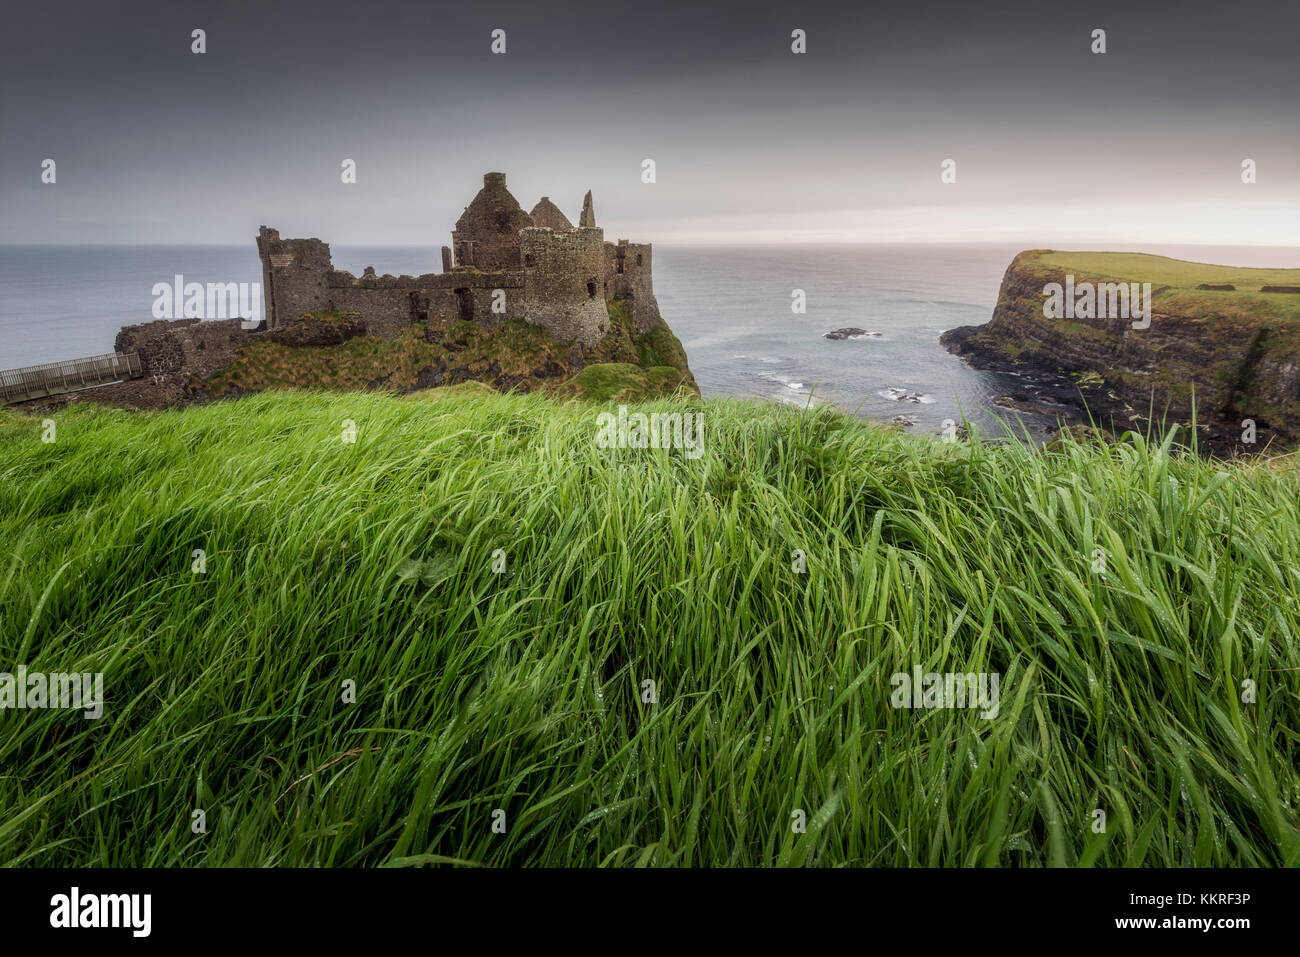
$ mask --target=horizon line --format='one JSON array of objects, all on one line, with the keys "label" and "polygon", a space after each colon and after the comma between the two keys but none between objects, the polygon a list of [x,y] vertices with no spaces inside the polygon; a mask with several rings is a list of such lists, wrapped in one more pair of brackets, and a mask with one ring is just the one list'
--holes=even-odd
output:
[{"label": "horizon line", "polygon": [[[649,244],[658,247],[693,247],[752,248],[806,246],[882,246],[1023,245],[1024,249],[1051,249],[1070,250],[1057,243],[1031,243],[1027,240],[997,239],[899,239],[895,240],[808,240],[738,242],[732,241],[660,241]],[[0,242],[0,248],[67,247],[86,247],[90,248],[119,247],[125,248],[160,247],[242,248],[255,245],[255,237],[245,242],[187,242],[167,241],[109,242]],[[1246,242],[1151,240],[1112,240],[1097,241],[1085,240],[1082,245],[1094,246],[1106,242],[1127,243],[1137,246],[1181,246],[1239,248],[1300,249],[1300,243],[1286,244],[1259,242]],[[440,249],[440,243],[330,242],[329,246],[425,249]]]}]

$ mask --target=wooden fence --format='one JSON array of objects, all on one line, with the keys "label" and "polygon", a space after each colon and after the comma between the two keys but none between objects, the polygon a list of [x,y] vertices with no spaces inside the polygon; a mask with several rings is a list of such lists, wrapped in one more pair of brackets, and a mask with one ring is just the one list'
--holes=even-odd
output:
[{"label": "wooden fence", "polygon": [[114,353],[91,357],[0,371],[0,403],[9,403],[64,393],[143,376],[142,365],[138,355]]}]

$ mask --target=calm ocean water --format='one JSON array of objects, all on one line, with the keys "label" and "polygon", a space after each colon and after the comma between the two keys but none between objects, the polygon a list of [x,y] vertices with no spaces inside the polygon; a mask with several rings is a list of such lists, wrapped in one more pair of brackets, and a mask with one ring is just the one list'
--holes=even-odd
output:
[{"label": "calm ocean water", "polygon": [[[954,326],[983,323],[989,319],[1002,274],[1020,245],[975,244],[956,246],[655,247],[655,286],[662,313],[686,348],[692,369],[705,395],[747,396],[795,403],[828,402],[861,416],[886,421],[903,414],[916,421],[912,431],[936,431],[945,419],[969,418],[997,432],[990,406],[993,396],[1016,390],[1016,378],[973,370],[939,346],[939,333]],[[260,265],[252,242],[244,246],[0,246],[0,369],[109,352],[120,325],[151,320],[152,286],[182,274],[187,282],[261,282]],[[358,273],[373,264],[379,273],[414,274],[439,270],[436,247],[333,247],[335,267]],[[1137,246],[1135,250],[1217,263],[1258,266],[1300,266],[1300,250],[1259,247]],[[841,341],[824,339],[824,333],[842,327],[857,327],[878,335]],[[1044,417],[1028,416],[1025,423],[1032,433],[1045,434],[1053,424]],[[798,316],[790,310],[793,289],[806,292],[807,312]]]}]

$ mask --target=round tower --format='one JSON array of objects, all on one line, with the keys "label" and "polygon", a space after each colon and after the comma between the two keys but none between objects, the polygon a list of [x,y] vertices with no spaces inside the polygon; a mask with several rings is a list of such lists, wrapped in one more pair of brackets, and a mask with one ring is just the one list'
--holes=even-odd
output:
[{"label": "round tower", "polygon": [[526,321],[544,327],[557,339],[577,341],[587,347],[594,346],[607,332],[609,325],[604,292],[604,248],[603,229],[583,227],[560,233],[544,226],[521,229],[520,240],[524,274],[524,314]]}]

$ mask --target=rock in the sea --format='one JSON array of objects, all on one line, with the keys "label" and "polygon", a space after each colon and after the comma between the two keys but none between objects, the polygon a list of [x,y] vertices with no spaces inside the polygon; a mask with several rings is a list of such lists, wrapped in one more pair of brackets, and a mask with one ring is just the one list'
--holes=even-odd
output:
[{"label": "rock in the sea", "polygon": [[1013,409],[1020,412],[1037,415],[1060,415],[1065,411],[1066,406],[1051,401],[1041,396],[1019,393],[993,396],[992,404],[1005,408]]},{"label": "rock in the sea", "polygon": [[910,391],[900,387],[891,387],[877,391],[876,395],[892,401],[909,402],[919,404],[923,403],[928,404],[934,401],[929,395]]},{"label": "rock in the sea", "polygon": [[862,329],[853,327],[845,327],[824,334],[824,337],[833,340],[842,340],[864,336],[881,336],[880,332],[868,332]]}]

